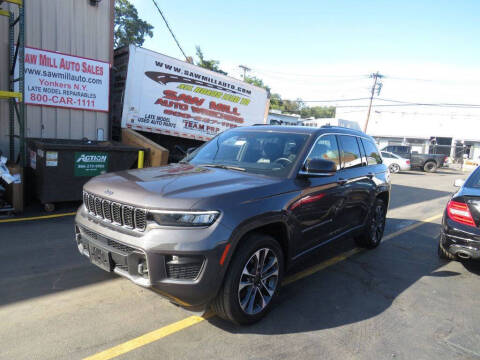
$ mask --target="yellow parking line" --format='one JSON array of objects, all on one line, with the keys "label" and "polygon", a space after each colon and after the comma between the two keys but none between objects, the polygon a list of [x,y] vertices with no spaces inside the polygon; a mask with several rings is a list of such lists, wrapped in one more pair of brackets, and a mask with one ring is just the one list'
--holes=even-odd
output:
[{"label": "yellow parking line", "polygon": [[111,348],[86,358],[83,360],[104,360],[111,359],[158,340],[192,326],[205,320],[213,316],[211,313],[203,316],[191,316],[187,318],[171,324],[148,333]]},{"label": "yellow parking line", "polygon": [[17,222],[24,221],[39,220],[46,219],[55,218],[59,217],[72,216],[76,214],[76,212],[70,212],[68,213],[62,213],[49,215],[32,217],[19,218],[7,219],[0,220],[0,224],[1,223]]},{"label": "yellow parking line", "polygon": [[[83,360],[107,360],[122,355],[138,348],[156,341],[190,327],[214,316],[213,312],[201,316],[192,316],[153,331],[93,355]],[[334,265],[364,250],[361,248],[354,248],[314,266],[290,276],[284,279],[282,283],[283,286],[287,285],[316,273],[326,268]],[[429,223],[442,217],[442,213],[425,219],[419,222],[405,227],[384,237],[383,241],[391,239],[397,236],[412,230],[426,223]]]},{"label": "yellow parking line", "polygon": [[442,217],[443,213],[429,217],[421,221],[405,227],[397,231],[387,235],[383,237],[382,241],[385,241],[393,238],[404,233],[412,230],[424,224],[425,223],[429,223],[434,221]]}]

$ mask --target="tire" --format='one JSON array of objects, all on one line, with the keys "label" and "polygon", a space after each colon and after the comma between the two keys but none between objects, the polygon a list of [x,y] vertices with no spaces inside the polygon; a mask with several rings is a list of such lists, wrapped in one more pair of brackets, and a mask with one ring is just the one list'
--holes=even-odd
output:
[{"label": "tire", "polygon": [[386,205],[384,201],[378,198],[377,198],[370,212],[368,221],[362,233],[354,238],[358,246],[372,249],[376,247],[380,244],[383,234],[385,226],[386,220]]},{"label": "tire", "polygon": [[[242,325],[255,323],[265,316],[271,308],[280,287],[283,275],[284,261],[284,255],[279,243],[270,236],[258,233],[254,233],[242,239],[227,271],[223,285],[211,306],[213,311],[223,318]],[[253,274],[258,263],[257,256],[263,260],[266,252],[267,264],[262,266],[267,274],[266,281],[261,280],[260,272]],[[244,285],[241,290],[240,285],[241,280],[245,283],[250,283],[253,285]]]},{"label": "tire", "polygon": [[440,242],[439,240],[437,251],[438,257],[442,259],[452,261],[456,259],[455,255],[454,255],[450,253],[441,246]]},{"label": "tire", "polygon": [[426,172],[433,173],[437,171],[437,164],[433,161],[427,161],[424,165],[423,170]]},{"label": "tire", "polygon": [[55,204],[51,203],[45,203],[44,206],[44,210],[47,212],[53,212],[55,209]]},{"label": "tire", "polygon": [[389,167],[390,172],[393,173],[398,173],[400,170],[400,166],[398,164],[394,163],[392,163]]}]

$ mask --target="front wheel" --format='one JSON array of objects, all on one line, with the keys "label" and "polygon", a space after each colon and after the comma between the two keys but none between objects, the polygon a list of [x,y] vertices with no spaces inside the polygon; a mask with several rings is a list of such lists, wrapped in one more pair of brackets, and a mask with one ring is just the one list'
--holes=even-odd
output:
[{"label": "front wheel", "polygon": [[355,240],[359,246],[369,248],[373,248],[377,247],[380,243],[383,236],[386,220],[386,205],[384,201],[378,198],[377,198],[371,210],[368,221],[362,233],[355,238]]},{"label": "front wheel", "polygon": [[393,173],[398,173],[400,170],[400,166],[398,164],[392,163],[389,167],[390,172]]},{"label": "front wheel", "polygon": [[260,320],[270,309],[273,301],[278,293],[283,275],[284,259],[282,250],[278,242],[270,236],[262,234],[252,234],[246,238],[242,240],[230,265],[222,288],[212,304],[213,311],[223,318],[239,324],[251,324]]}]

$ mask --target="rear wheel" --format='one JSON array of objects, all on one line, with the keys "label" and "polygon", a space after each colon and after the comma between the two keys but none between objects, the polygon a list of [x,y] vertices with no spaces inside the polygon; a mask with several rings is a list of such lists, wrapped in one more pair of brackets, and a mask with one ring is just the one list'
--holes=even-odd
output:
[{"label": "rear wheel", "polygon": [[239,324],[250,324],[260,320],[270,309],[273,301],[277,295],[282,280],[284,261],[283,252],[278,242],[270,236],[262,234],[254,233],[243,240],[235,254],[229,268],[223,285],[212,305],[212,309],[221,317]]},{"label": "rear wheel", "polygon": [[433,161],[427,161],[424,165],[423,169],[424,169],[425,172],[429,172],[431,173],[436,172],[437,168],[437,164]]},{"label": "rear wheel", "polygon": [[385,202],[381,199],[377,198],[371,210],[368,221],[363,232],[354,239],[359,246],[369,248],[373,248],[377,247],[380,243],[382,238],[385,226],[386,220],[386,206]]},{"label": "rear wheel", "polygon": [[392,163],[389,167],[390,172],[393,173],[398,173],[400,170],[400,166],[398,164]]}]

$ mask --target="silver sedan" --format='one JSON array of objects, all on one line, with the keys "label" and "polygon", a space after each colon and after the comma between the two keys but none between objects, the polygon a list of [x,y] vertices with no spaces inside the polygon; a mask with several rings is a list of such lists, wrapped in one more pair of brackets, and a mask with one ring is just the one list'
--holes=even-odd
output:
[{"label": "silver sedan", "polygon": [[396,173],[400,171],[406,171],[411,169],[411,167],[410,160],[408,159],[403,158],[393,153],[384,151],[380,151],[383,159],[384,164],[387,165],[391,173]]}]

